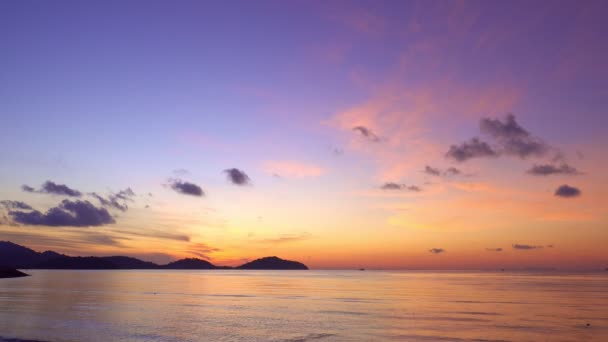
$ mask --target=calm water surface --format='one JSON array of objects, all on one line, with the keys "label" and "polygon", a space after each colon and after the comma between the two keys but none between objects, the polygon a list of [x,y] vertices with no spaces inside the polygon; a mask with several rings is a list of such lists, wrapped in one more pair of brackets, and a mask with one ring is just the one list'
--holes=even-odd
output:
[{"label": "calm water surface", "polygon": [[115,271],[37,271],[29,271],[32,277],[0,280],[0,337],[53,341],[386,341],[396,340],[411,341],[608,341],[608,274],[419,272],[383,271]]}]

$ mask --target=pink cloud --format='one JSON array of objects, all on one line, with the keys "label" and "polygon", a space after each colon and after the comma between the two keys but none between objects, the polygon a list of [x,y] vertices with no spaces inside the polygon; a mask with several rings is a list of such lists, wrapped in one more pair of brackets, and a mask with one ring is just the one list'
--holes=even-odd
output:
[{"label": "pink cloud", "polygon": [[356,8],[346,9],[342,8],[340,9],[336,9],[333,13],[329,14],[329,19],[340,23],[350,29],[364,34],[377,35],[382,34],[386,29],[387,23],[385,19],[363,8]]},{"label": "pink cloud", "polygon": [[293,178],[301,178],[318,177],[325,173],[324,169],[316,165],[307,163],[292,161],[266,161],[263,166],[264,170],[269,173],[280,177]]}]

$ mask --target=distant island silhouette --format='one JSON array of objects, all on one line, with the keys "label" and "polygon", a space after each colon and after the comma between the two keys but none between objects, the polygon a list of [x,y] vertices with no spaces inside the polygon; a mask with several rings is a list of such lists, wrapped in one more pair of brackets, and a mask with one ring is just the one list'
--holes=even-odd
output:
[{"label": "distant island silhouette", "polygon": [[258,259],[237,267],[239,269],[262,270],[304,270],[308,269],[306,265],[296,261],[283,260],[275,256]]},{"label": "distant island silhouette", "polygon": [[12,268],[4,267],[0,267],[0,278],[9,278],[24,277],[29,276],[29,275]]},{"label": "distant island silhouette", "polygon": [[258,259],[237,267],[217,266],[208,261],[195,258],[188,258],[175,261],[165,265],[159,265],[152,262],[143,261],[133,257],[121,256],[98,257],[92,256],[83,257],[79,256],[69,256],[52,251],[38,252],[26,247],[7,241],[0,241],[0,277],[2,277],[2,271],[6,269],[7,275],[11,270],[21,273],[15,269],[78,269],[82,270],[141,269],[147,269],[200,270],[223,269],[262,270],[308,270],[307,266],[297,261],[285,260],[275,256]]}]

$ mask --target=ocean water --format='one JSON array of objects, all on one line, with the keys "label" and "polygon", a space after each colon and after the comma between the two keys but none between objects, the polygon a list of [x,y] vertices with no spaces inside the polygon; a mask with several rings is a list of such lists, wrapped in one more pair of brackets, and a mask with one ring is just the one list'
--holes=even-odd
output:
[{"label": "ocean water", "polygon": [[1,337],[53,341],[384,341],[608,341],[608,272],[592,274],[528,273],[372,271],[243,271],[226,270],[200,271],[62,271],[31,270],[32,277],[0,280],[0,333]]}]

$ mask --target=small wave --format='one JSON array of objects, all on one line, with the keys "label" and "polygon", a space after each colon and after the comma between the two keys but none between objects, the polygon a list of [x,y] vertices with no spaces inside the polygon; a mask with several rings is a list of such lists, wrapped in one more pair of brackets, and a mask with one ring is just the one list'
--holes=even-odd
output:
[{"label": "small wave", "polygon": [[449,313],[472,315],[483,315],[494,316],[498,316],[502,315],[502,314],[494,312],[486,312],[468,311],[453,311]]},{"label": "small wave", "polygon": [[329,337],[336,336],[335,334],[325,333],[312,333],[305,336],[288,339],[280,340],[283,342],[303,342],[322,339]]},{"label": "small wave", "polygon": [[392,336],[396,339],[403,340],[403,339],[407,340],[424,341],[460,341],[481,342],[511,342],[507,340],[483,339],[464,339],[456,337],[448,336],[427,335],[409,334],[406,335],[400,335]]},{"label": "small wave", "polygon": [[320,313],[337,314],[354,315],[369,315],[369,314],[364,312],[350,311],[329,310],[323,310],[321,311],[317,311]]}]

